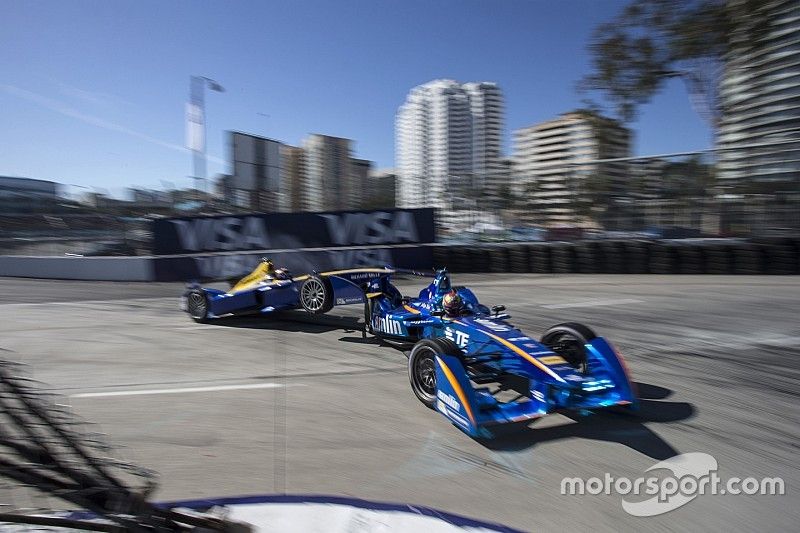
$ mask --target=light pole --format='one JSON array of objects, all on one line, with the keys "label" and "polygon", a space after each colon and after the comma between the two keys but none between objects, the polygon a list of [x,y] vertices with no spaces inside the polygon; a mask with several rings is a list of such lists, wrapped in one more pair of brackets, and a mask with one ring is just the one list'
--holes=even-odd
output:
[{"label": "light pole", "polygon": [[205,127],[205,99],[204,95],[206,86],[213,91],[224,92],[224,88],[216,81],[203,76],[190,76],[190,102],[187,107],[187,147],[192,151],[193,165],[193,174],[196,189],[200,195],[200,184],[206,182],[206,150]]}]

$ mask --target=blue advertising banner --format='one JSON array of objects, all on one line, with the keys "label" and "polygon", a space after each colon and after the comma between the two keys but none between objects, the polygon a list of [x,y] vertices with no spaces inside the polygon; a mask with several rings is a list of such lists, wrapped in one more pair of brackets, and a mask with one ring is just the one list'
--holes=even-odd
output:
[{"label": "blue advertising banner", "polygon": [[357,211],[310,213],[281,213],[172,218],[158,219],[153,222],[153,250],[155,255],[172,255],[255,250],[287,250],[305,248],[322,248],[356,246],[377,246],[395,244],[435,243],[434,210],[430,208],[419,209],[398,209],[374,211]]},{"label": "blue advertising banner", "polygon": [[[363,248],[337,248],[310,251],[306,250],[267,252],[268,257],[280,268],[289,268],[292,273],[296,275],[313,272],[366,266],[371,267],[391,266],[397,268],[421,270],[429,270],[433,268],[433,258],[431,246],[401,245]],[[157,281],[210,281],[243,277],[256,266],[264,253],[227,253],[191,256],[153,257],[153,279]]]}]

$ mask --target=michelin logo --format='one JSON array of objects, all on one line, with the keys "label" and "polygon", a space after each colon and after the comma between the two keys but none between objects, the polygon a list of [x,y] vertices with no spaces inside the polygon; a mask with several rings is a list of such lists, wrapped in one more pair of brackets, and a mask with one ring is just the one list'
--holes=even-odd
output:
[{"label": "michelin logo", "polygon": [[403,335],[402,327],[399,321],[395,320],[385,317],[375,317],[373,325],[374,329],[386,333],[396,335]]},{"label": "michelin logo", "polygon": [[454,397],[440,390],[437,393],[437,397],[442,403],[458,412],[460,411],[460,404],[458,400]]},{"label": "michelin logo", "polygon": [[348,297],[346,298],[337,298],[336,303],[338,305],[344,305],[363,302],[363,299],[362,299],[358,297]]}]

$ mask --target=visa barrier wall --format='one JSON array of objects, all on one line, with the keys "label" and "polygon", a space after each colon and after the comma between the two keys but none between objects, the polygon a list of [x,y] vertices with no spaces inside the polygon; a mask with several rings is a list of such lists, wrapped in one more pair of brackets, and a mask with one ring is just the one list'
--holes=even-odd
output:
[{"label": "visa barrier wall", "polygon": [[433,243],[436,239],[433,208],[418,209],[394,209],[375,211],[357,211],[306,213],[275,213],[155,219],[152,224],[154,255],[188,254],[277,249],[334,248],[338,247]]}]

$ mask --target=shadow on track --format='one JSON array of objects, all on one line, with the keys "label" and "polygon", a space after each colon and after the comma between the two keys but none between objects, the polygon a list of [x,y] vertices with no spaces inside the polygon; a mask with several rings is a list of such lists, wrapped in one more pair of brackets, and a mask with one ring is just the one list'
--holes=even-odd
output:
[{"label": "shadow on track", "polygon": [[640,397],[640,410],[635,412],[599,411],[584,416],[577,413],[561,413],[574,421],[567,424],[542,428],[523,426],[516,426],[516,431],[505,431],[494,440],[478,440],[487,449],[506,451],[519,451],[531,448],[540,443],[570,438],[582,438],[623,444],[655,460],[663,460],[681,453],[644,424],[653,423],[671,423],[688,419],[695,415],[695,409],[690,403],[680,402],[656,401],[667,397],[673,392],[669,389],[649,384],[637,383]]},{"label": "shadow on track", "polygon": [[257,329],[294,332],[301,332],[317,334],[335,331],[343,331],[347,333],[360,332],[363,328],[363,322],[355,317],[350,317],[327,315],[323,317],[316,317],[310,316],[303,312],[287,312],[277,312],[269,316],[259,315],[237,316],[220,318],[208,322],[207,325],[235,328]]}]

